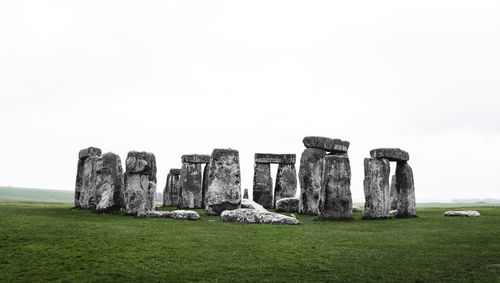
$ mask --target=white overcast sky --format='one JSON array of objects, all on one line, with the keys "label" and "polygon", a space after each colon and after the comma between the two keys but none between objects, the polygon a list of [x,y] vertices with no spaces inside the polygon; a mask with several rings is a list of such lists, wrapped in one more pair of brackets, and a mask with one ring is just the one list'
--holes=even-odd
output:
[{"label": "white overcast sky", "polygon": [[120,154],[123,163],[128,150],[143,150],[155,153],[158,165],[158,188],[163,189],[168,169],[180,167],[180,155],[191,153],[211,153],[213,148],[234,148],[240,151],[243,187],[252,188],[254,152],[296,153],[299,159],[303,149],[302,138],[309,134],[349,140],[352,172],[351,189],[355,201],[363,201],[363,160],[374,147],[399,147],[408,151],[415,178],[417,201],[446,200],[457,198],[500,198],[500,1],[152,1],[0,1],[0,185],[74,190],[78,150],[85,147],[96,146]]}]

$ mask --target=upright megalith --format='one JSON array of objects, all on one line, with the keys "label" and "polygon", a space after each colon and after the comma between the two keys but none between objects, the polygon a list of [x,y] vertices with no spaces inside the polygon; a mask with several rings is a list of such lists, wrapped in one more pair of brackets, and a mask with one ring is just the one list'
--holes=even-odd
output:
[{"label": "upright megalith", "polygon": [[389,160],[381,158],[382,159],[365,158],[364,163],[364,184],[365,204],[364,217],[365,219],[388,218],[390,217],[390,207],[391,201],[389,185],[390,167]]},{"label": "upright megalith", "polygon": [[397,163],[395,175],[396,175],[396,185],[398,197],[397,210],[396,217],[401,218],[413,217],[416,216],[416,208],[415,193],[413,173],[410,166],[407,162],[401,161]]},{"label": "upright megalith", "polygon": [[325,150],[312,148],[306,148],[303,152],[301,157],[299,170],[300,196],[299,213],[310,215],[318,215],[319,211],[318,209],[320,192],[321,190],[321,183],[323,171],[323,160],[327,153]]},{"label": "upright megalith", "polygon": [[219,215],[226,210],[232,210],[240,208],[241,200],[241,179],[239,158],[239,154],[237,150],[229,149],[214,149],[210,159],[208,175],[206,198],[206,209],[208,214],[215,215]]},{"label": "upright megalith", "polygon": [[249,197],[248,190],[246,187],[244,190],[243,199],[248,199]]},{"label": "upright megalith", "polygon": [[126,213],[129,215],[136,215],[140,211],[153,211],[155,207],[156,181],[157,182],[156,176],[157,170],[155,157],[153,153],[132,151],[128,153],[126,161],[126,171],[124,176],[125,190],[125,199]]},{"label": "upright megalith", "polygon": [[202,208],[205,208],[206,206],[206,194],[208,187],[208,182],[209,164],[211,163],[209,163],[204,167],[203,171],[202,190]]},{"label": "upright megalith", "polygon": [[295,197],[297,189],[297,173],[294,164],[285,164],[281,163],[278,167],[277,175],[276,179],[274,203],[274,207],[276,207],[276,203],[280,200],[284,198],[290,198]]},{"label": "upright megalith", "polygon": [[257,203],[261,205],[266,208],[272,208],[273,201],[272,188],[272,184],[273,180],[272,180],[270,163],[255,163],[254,166],[253,192],[253,200]]},{"label": "upright megalith", "polygon": [[351,172],[349,158],[341,155],[326,155],[323,160],[323,174],[319,202],[319,217],[334,220],[347,219],[352,219],[352,199],[350,187]]},{"label": "upright megalith", "polygon": [[181,169],[171,169],[170,172],[171,177],[170,180],[170,198],[171,206],[178,206],[180,197],[181,186],[180,181],[180,175]]},{"label": "upright megalith", "polygon": [[116,154],[110,152],[103,155],[97,160],[96,173],[96,192],[95,196],[96,210],[98,212],[102,212],[119,211],[120,209],[125,207],[124,190],[124,179],[122,166],[120,157]]},{"label": "upright megalith", "polygon": [[397,201],[398,197],[396,183],[396,177],[395,173],[392,177],[390,187],[391,205],[391,210],[397,210]]},{"label": "upright megalith", "polygon": [[97,176],[96,171],[97,163],[98,159],[102,152],[100,148],[91,147],[84,149],[80,150],[79,154],[79,158],[77,172],[75,191],[75,208],[95,209],[96,205],[95,197]]},{"label": "upright megalith", "polygon": [[165,206],[172,206],[171,196],[172,184],[172,176],[169,172],[167,175],[166,183],[163,192],[163,198],[162,205]]},{"label": "upright megalith", "polygon": [[182,163],[180,178],[181,188],[178,205],[179,208],[184,208],[195,209],[202,208],[203,200],[203,195],[202,191],[203,181],[202,164],[207,164],[210,160],[210,155],[204,155],[193,154],[189,155],[183,155],[181,159]]}]

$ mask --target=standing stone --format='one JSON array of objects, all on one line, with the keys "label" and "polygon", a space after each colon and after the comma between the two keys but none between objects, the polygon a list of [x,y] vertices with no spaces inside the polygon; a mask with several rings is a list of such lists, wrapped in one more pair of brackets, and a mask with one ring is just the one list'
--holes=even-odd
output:
[{"label": "standing stone", "polygon": [[126,213],[129,215],[137,215],[138,212],[143,211],[151,211],[155,210],[156,181],[157,181],[156,176],[157,170],[155,157],[152,153],[132,151],[128,153],[126,161],[126,171],[124,176],[125,184],[125,197]]},{"label": "standing stone", "polygon": [[396,176],[395,174],[392,176],[390,188],[391,202],[391,210],[397,210],[397,193],[396,180]]},{"label": "standing stone", "polygon": [[99,157],[97,156],[90,156],[85,159],[83,170],[83,177],[82,181],[83,181],[81,190],[80,199],[80,207],[86,209],[96,209],[96,191],[97,173],[96,175],[97,164]]},{"label": "standing stone", "polygon": [[248,190],[246,187],[244,190],[243,199],[248,199],[249,197]]},{"label": "standing stone", "polygon": [[416,208],[415,195],[413,174],[412,170],[410,166],[407,162],[398,162],[395,174],[396,174],[396,184],[398,197],[397,212],[396,217],[401,218],[413,217],[416,216]]},{"label": "standing stone", "polygon": [[272,181],[270,165],[269,163],[255,163],[254,168],[253,194],[253,200],[257,203],[261,205],[266,208],[271,208],[273,204],[272,185],[273,179]]},{"label": "standing stone", "polygon": [[386,159],[380,159],[364,158],[364,185],[365,203],[364,218],[367,219],[386,218],[390,217],[390,206],[391,202],[389,185],[390,167],[390,162]]},{"label": "standing stone", "polygon": [[171,206],[178,206],[179,202],[179,197],[181,189],[180,179],[180,175],[181,169],[171,169],[170,172],[171,175],[170,184],[171,189],[170,194],[171,202]]},{"label": "standing stone", "polygon": [[213,215],[220,215],[220,213],[226,210],[232,210],[240,208],[241,198],[241,180],[240,171],[239,154],[237,150],[227,149],[214,149],[210,161],[208,177],[207,201],[206,206],[207,213]]},{"label": "standing stone", "polygon": [[281,199],[286,198],[290,198],[295,197],[297,189],[297,175],[296,170],[294,164],[279,164],[277,173],[275,189],[274,202],[274,207],[276,207],[276,203]]},{"label": "standing stone", "polygon": [[117,154],[111,153],[106,153],[98,159],[96,169],[97,178],[96,183],[96,212],[103,212],[118,211],[123,207],[125,207],[124,192],[124,182],[123,171],[120,158]]},{"label": "standing stone", "polygon": [[172,176],[169,172],[167,175],[166,183],[163,192],[163,200],[162,205],[165,206],[172,206],[171,196],[172,186]]},{"label": "standing stone", "polygon": [[202,208],[202,180],[201,163],[183,163],[182,165],[180,178],[181,182],[181,192],[179,200],[179,208],[183,208],[196,209]]},{"label": "standing stone", "polygon": [[204,169],[203,171],[202,190],[202,208],[206,208],[206,194],[208,187],[208,178],[209,168],[209,164],[206,164]]},{"label": "standing stone", "polygon": [[323,160],[323,167],[324,169],[319,202],[319,213],[320,217],[334,220],[341,219],[348,219],[352,218],[352,200],[350,186],[351,172],[349,158],[344,156],[328,155]]},{"label": "standing stone", "polygon": [[[88,147],[90,148],[83,149],[79,151],[76,180],[75,189],[74,204],[75,208],[81,208],[81,201],[83,198],[82,193],[83,191],[87,192],[89,189],[84,187],[84,179],[92,178],[92,176],[85,176],[85,162],[88,157],[97,157],[101,155],[101,149],[92,147]],[[91,174],[92,170],[86,172]],[[87,183],[88,185],[88,180]]]},{"label": "standing stone", "polygon": [[323,160],[326,154],[325,150],[310,148],[308,148],[303,151],[300,162],[299,175],[300,186],[301,190],[300,195],[299,214],[318,215],[319,196],[321,188],[321,183],[323,171]]}]

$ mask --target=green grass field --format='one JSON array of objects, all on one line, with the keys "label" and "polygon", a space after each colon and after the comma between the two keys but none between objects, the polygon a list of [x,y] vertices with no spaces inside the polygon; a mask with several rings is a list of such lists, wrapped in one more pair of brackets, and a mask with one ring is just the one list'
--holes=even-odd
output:
[{"label": "green grass field", "polygon": [[454,281],[500,282],[500,207],[472,207],[483,214],[478,218],[444,218],[442,208],[423,208],[418,211],[419,218],[374,221],[360,220],[362,215],[358,213],[353,221],[316,221],[315,217],[298,216],[302,224],[294,226],[274,225],[249,225],[221,222],[219,217],[207,216],[202,210],[198,210],[203,219],[196,221],[165,219],[140,219],[128,216],[107,214],[100,215],[84,210],[72,209],[70,204],[31,203],[15,203],[1,202],[0,207],[0,280],[5,282],[53,280],[58,281],[262,281],[292,282],[307,281],[361,281],[405,282]]},{"label": "green grass field", "polygon": [[73,203],[74,199],[74,191],[56,190],[35,189],[29,188],[5,187],[0,187],[0,202],[6,202],[4,201],[13,202],[45,202],[68,203]]}]

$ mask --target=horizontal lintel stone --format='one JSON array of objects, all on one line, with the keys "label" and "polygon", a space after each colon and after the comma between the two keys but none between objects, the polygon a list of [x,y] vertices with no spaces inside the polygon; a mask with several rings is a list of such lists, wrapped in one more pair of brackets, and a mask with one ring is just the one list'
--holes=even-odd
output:
[{"label": "horizontal lintel stone", "polygon": [[189,155],[183,155],[181,159],[181,162],[184,163],[209,163],[210,161],[210,155],[202,154],[191,154]]},{"label": "horizontal lintel stone", "polygon": [[370,156],[373,158],[382,158],[387,159],[390,161],[407,161],[409,160],[409,156],[408,152],[405,151],[398,148],[377,148],[379,149],[374,149],[370,151]]},{"label": "horizontal lintel stone", "polygon": [[288,164],[295,164],[296,162],[296,155],[294,154],[278,154],[260,153],[256,153],[255,156],[255,163],[267,163]]},{"label": "horizontal lintel stone", "polygon": [[350,144],[348,141],[343,141],[339,139],[334,139],[325,137],[313,136],[307,136],[303,139],[303,143],[306,148],[315,148],[324,150],[328,152],[347,152]]}]

